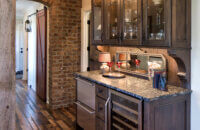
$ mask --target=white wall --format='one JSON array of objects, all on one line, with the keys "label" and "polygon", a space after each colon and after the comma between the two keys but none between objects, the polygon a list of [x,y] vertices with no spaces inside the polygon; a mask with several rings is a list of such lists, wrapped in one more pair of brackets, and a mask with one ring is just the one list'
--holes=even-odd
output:
[{"label": "white wall", "polygon": [[[31,25],[32,31],[27,33],[25,33],[25,38],[26,36],[25,40],[26,42],[25,44],[28,48],[27,57],[24,58],[26,63],[27,63],[28,72],[27,75],[28,83],[29,87],[31,85],[33,90],[36,91],[36,55],[37,57],[36,49],[37,45],[36,47],[37,40],[36,42],[37,35],[36,28],[37,30],[36,23],[36,15],[32,15],[29,19],[31,21]],[[24,18],[24,22],[27,18],[27,16],[36,12],[36,10],[40,10],[44,8],[44,7],[41,3],[40,6],[31,9],[26,11]]]},{"label": "white wall", "polygon": [[16,60],[16,72],[19,71],[23,71],[23,53],[19,52],[22,50],[20,49],[24,47],[24,39],[23,28],[24,30],[23,25],[23,19],[17,19],[16,22],[16,35],[15,39],[16,37],[15,44],[15,51],[16,49],[15,53],[17,54],[15,54],[16,58],[15,56]]},{"label": "white wall", "polygon": [[191,130],[199,130],[200,128],[199,123],[200,125],[200,0],[192,0],[192,56],[191,54],[192,60],[191,58],[192,65],[191,70],[192,68],[191,75],[191,83],[193,94],[192,92],[191,107]]}]

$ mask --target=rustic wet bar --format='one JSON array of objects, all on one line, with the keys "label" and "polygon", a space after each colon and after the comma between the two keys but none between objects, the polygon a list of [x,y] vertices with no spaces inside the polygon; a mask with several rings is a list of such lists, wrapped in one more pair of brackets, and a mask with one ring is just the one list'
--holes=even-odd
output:
[{"label": "rustic wet bar", "polygon": [[[152,87],[152,83],[148,80],[126,75],[126,78],[120,79],[112,79],[103,77],[100,71],[92,71],[90,72],[76,73],[77,80],[82,80],[91,84],[96,89],[95,105],[96,106],[94,111],[96,116],[93,120],[96,120],[96,128],[97,130],[121,129],[119,128],[126,129],[151,130],[169,130],[167,129],[178,130],[189,129],[190,125],[189,118],[190,108],[188,107],[190,103],[190,98],[191,90],[175,86],[167,85],[168,91],[161,91]],[[93,94],[88,92],[88,96],[89,95]]]}]

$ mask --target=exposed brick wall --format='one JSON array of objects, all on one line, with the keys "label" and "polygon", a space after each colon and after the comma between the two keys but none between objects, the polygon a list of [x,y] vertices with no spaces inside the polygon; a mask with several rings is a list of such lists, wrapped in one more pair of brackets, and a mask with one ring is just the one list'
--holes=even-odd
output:
[{"label": "exposed brick wall", "polygon": [[75,82],[73,74],[76,72],[80,71],[80,64],[81,42],[81,35],[81,0],[34,0],[43,3],[49,6],[49,102],[51,107],[54,108],[64,107],[70,104],[72,104],[75,98]]}]

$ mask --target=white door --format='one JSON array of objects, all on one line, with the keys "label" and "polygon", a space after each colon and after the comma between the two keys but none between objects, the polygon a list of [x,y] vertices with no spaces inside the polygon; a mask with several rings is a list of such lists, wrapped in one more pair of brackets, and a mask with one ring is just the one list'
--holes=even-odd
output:
[{"label": "white door", "polygon": [[23,32],[24,34],[23,29],[24,29],[23,26],[23,20],[16,20],[16,38],[15,42],[16,40],[15,46],[16,50],[15,54],[16,52],[16,72],[23,71],[23,54],[24,40],[24,36]]},{"label": "white door", "polygon": [[28,86],[31,86],[32,89],[36,91],[36,34],[37,36],[36,31],[36,17],[34,14],[32,17],[30,17],[29,21],[30,19],[31,23],[32,31],[28,33]]}]

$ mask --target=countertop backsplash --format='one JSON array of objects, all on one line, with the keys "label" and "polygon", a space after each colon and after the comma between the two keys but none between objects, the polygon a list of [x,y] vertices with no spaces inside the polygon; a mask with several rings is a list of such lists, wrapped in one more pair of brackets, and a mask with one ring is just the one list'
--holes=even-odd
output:
[{"label": "countertop backsplash", "polygon": [[[164,56],[167,60],[167,66],[168,84],[178,86],[180,86],[180,81],[177,75],[178,69],[177,63],[176,62],[173,58],[168,55],[167,50],[168,49],[164,49],[148,48],[143,48],[127,47],[117,47],[109,46],[111,47],[105,46],[98,46],[97,48],[101,51],[106,51],[110,52],[112,57],[114,57],[116,53],[117,52],[121,51],[125,51],[137,53],[150,53],[159,54],[163,54]],[[90,55],[91,57],[91,59],[94,55],[94,51],[91,51]],[[97,56],[97,53],[96,54]]]}]

